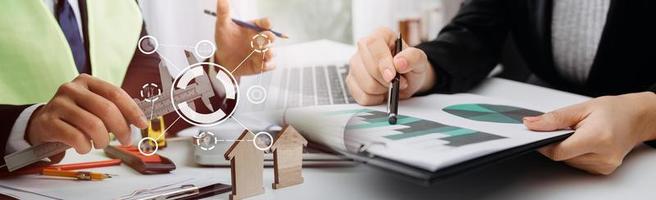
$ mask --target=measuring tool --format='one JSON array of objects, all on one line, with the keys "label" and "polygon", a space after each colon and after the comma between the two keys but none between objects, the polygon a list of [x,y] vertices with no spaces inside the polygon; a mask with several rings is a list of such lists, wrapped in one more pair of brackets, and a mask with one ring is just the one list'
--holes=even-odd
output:
[{"label": "measuring tool", "polygon": [[[50,142],[34,146],[21,151],[15,152],[4,157],[6,168],[11,172],[34,163],[63,152],[70,148],[68,145],[57,142]],[[169,74],[163,59],[159,66],[160,76],[164,90],[162,94],[139,101],[136,98],[137,104],[144,114],[152,116],[150,118],[162,116],[175,111],[175,108],[172,104],[170,91],[172,83],[172,78]],[[189,85],[183,89],[178,89],[172,92],[175,102],[187,102],[191,104],[195,100],[200,98],[208,109],[212,111],[214,110],[209,99],[214,96],[215,92],[212,88],[208,75],[203,70],[203,75],[194,78],[195,83]],[[188,57],[194,55],[187,54]],[[188,58],[190,61],[195,59]]]},{"label": "measuring tool", "polygon": [[[193,101],[199,98],[208,99],[206,104],[207,108],[213,111],[213,109],[209,100],[210,97],[214,96],[214,92],[210,85],[199,85],[197,82],[188,86],[184,89],[179,89],[174,91],[173,98],[175,102],[188,102]],[[161,94],[162,97],[158,97],[157,101],[152,102],[144,101],[137,102],[137,104],[145,114],[152,113],[151,116],[161,116],[175,111],[175,108],[172,104],[170,95]],[[201,76],[206,78],[206,76]]]}]

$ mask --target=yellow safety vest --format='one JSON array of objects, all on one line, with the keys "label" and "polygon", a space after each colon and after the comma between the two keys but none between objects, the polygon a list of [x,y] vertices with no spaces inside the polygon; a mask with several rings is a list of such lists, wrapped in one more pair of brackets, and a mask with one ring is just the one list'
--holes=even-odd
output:
[{"label": "yellow safety vest", "polygon": [[[54,94],[60,85],[75,78],[78,74],[70,48],[60,27],[54,16],[46,7],[42,0],[2,0],[0,4],[0,104],[30,104],[48,101]],[[89,55],[92,72],[94,76],[119,86],[122,82],[137,45],[142,25],[142,17],[137,3],[133,0],[87,0],[87,23],[85,27],[88,31]]]}]

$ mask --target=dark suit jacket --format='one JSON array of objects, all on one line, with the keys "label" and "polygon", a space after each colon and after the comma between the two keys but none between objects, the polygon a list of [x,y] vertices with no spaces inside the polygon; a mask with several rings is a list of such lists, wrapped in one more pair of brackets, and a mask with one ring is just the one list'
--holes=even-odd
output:
[{"label": "dark suit jacket", "polygon": [[521,56],[535,75],[558,89],[591,96],[612,95],[643,91],[656,88],[656,69],[654,47],[656,47],[656,32],[653,26],[656,21],[656,0],[611,0],[606,24],[603,30],[601,41],[587,81],[584,85],[573,84],[558,74],[554,65],[551,42],[551,20],[553,0],[466,0],[457,15],[441,32],[436,40],[421,44],[417,47],[425,51],[436,72],[437,83],[431,92],[453,93],[467,91],[481,82],[500,61],[501,50],[506,38],[512,37]]},{"label": "dark suit jacket", "polygon": [[[159,70],[158,66],[160,61],[159,55],[156,53],[146,55],[135,49],[135,52],[127,71],[123,83],[122,88],[127,91],[130,96],[138,98],[141,87],[144,83],[155,83],[160,85]],[[0,156],[4,156],[7,140],[14,123],[19,114],[27,107],[31,105],[0,105]],[[79,1],[85,41],[89,41],[87,29],[87,22],[86,1]],[[147,33],[144,26],[141,33],[142,36],[147,35]],[[89,54],[89,42],[86,42],[87,57]],[[4,164],[4,159],[0,159],[0,165]],[[167,119],[168,124],[172,123],[171,120]],[[88,57],[86,61],[90,60]]]}]

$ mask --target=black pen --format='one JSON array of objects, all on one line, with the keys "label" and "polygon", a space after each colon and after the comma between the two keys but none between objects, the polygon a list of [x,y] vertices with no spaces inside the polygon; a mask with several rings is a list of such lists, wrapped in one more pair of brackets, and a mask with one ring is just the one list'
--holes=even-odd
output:
[{"label": "black pen", "polygon": [[[398,106],[399,101],[400,81],[400,75],[397,71],[394,78],[391,82],[388,93],[388,120],[389,124],[397,124]],[[400,33],[399,36],[395,42],[395,48],[393,54],[395,56],[402,51],[402,36]]]}]

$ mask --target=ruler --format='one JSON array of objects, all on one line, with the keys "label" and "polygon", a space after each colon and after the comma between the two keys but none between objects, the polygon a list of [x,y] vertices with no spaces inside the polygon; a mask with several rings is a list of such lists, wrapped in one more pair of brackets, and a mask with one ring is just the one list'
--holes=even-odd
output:
[{"label": "ruler", "polygon": [[44,158],[50,157],[65,151],[71,147],[62,143],[54,142],[49,143],[45,143],[40,145],[34,146],[24,150],[13,153],[4,157],[5,161],[7,167],[9,172],[11,172],[31,164],[41,160]]}]

